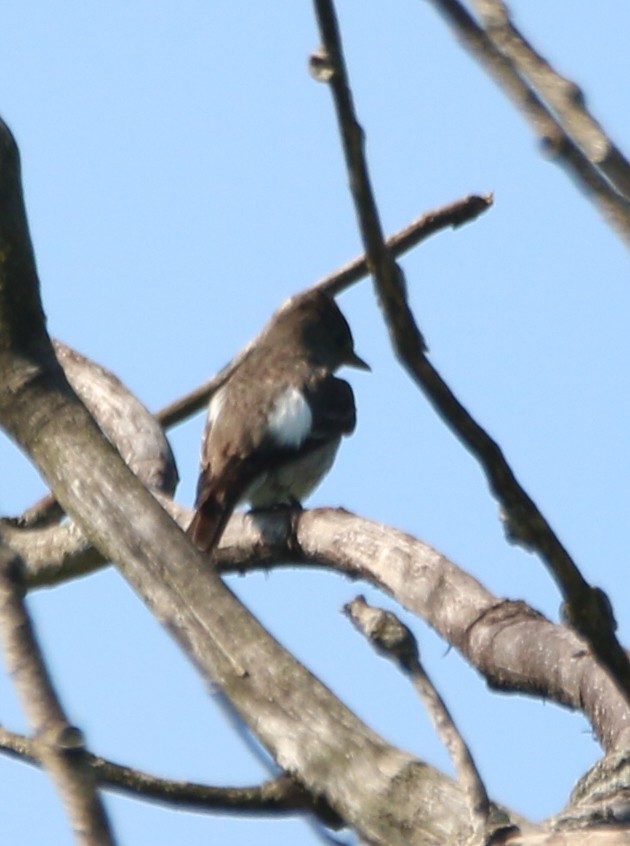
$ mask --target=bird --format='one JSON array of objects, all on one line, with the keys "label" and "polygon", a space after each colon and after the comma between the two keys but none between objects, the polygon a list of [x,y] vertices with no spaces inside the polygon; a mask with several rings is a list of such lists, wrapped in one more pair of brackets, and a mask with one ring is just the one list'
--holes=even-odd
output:
[{"label": "bird", "polygon": [[293,298],[276,312],[258,337],[249,347],[221,387],[211,396],[201,449],[201,465],[193,517],[187,532],[199,550],[210,554],[215,550],[230,517],[239,503],[247,501],[257,510],[285,505],[301,508],[301,502],[316,486],[331,467],[342,437],[353,433],[356,423],[354,395],[349,383],[332,375],[343,364],[370,371],[369,365],[355,352],[352,334],[348,323],[332,297],[317,288]]}]

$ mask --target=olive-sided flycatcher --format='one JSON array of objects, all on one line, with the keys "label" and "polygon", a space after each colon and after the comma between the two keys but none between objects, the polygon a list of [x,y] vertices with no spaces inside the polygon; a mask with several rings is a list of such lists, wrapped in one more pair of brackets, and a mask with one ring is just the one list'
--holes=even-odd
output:
[{"label": "olive-sided flycatcher", "polygon": [[353,392],[349,383],[332,375],[340,366],[347,365],[369,370],[369,366],[356,354],[349,326],[332,298],[319,290],[301,295],[274,315],[260,336],[227,380],[211,398],[203,441],[195,511],[188,533],[202,551],[213,552],[234,509],[240,501],[248,501],[256,508],[267,508],[282,504],[296,505],[309,494],[331,467],[342,436],[350,434],[355,428],[356,416]]}]

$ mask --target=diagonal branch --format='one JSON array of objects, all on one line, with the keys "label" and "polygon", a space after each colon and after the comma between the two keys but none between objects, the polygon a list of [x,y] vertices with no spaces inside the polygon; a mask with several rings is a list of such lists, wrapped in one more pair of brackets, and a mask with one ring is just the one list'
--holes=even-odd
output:
[{"label": "diagonal branch", "polygon": [[[449,227],[455,228],[473,220],[492,206],[492,194],[480,195],[470,195],[423,214],[387,239],[387,244],[395,255],[401,255],[435,233]],[[157,421],[165,430],[176,425],[205,407],[213,393],[221,386],[233,371],[247,351],[249,345],[224,368],[203,384],[163,407],[145,427],[148,431]],[[361,255],[317,281],[310,287],[324,289],[332,295],[336,295],[369,274],[365,255]],[[41,527],[59,522],[64,514],[53,495],[48,494],[29,508],[20,519],[20,525],[30,528]],[[92,365],[94,375],[103,372],[108,383],[115,379],[112,374],[81,356],[86,365]],[[68,351],[62,362],[65,369],[70,356],[77,354],[57,341],[57,353],[61,347]],[[100,422],[99,409],[90,407],[92,412]],[[73,384],[79,395],[83,396],[79,385]],[[131,403],[138,404],[138,400],[130,394]],[[121,391],[128,390],[118,382]],[[71,373],[66,373],[72,383]]]},{"label": "diagonal branch", "polygon": [[410,629],[406,626],[391,612],[369,605],[363,596],[359,595],[344,606],[344,611],[355,626],[369,641],[377,652],[394,661],[411,680],[422,700],[437,733],[448,751],[468,801],[471,826],[475,842],[483,843],[488,841],[491,807],[485,786],[467,744],[458,729],[445,703],[421,664],[417,642]]},{"label": "diagonal branch", "polygon": [[[114,374],[56,339],[53,343],[56,356],[70,384],[90,410],[103,431],[120,452],[130,468],[148,487],[172,495],[178,483],[178,472],[173,454],[160,422]],[[48,494],[24,513],[18,523],[25,528],[40,528],[58,523],[64,515],[54,496]]]},{"label": "diagonal branch", "polygon": [[[493,201],[491,194],[484,195],[470,195],[441,207],[425,213],[400,230],[389,237],[386,242],[394,255],[399,256],[420,243],[431,235],[450,227],[455,228],[471,221],[490,208]],[[225,367],[209,380],[184,396],[168,404],[155,414],[157,418],[166,429],[175,425],[205,407],[212,394],[222,385],[240,362],[249,349],[249,345]],[[364,253],[314,283],[310,288],[324,290],[334,296],[369,274],[367,257]],[[255,343],[255,338],[249,344]]]},{"label": "diagonal branch", "polygon": [[[602,214],[617,231],[626,244],[630,247],[630,206],[584,153],[566,130],[556,114],[546,105],[531,79],[520,75],[514,62],[500,50],[488,31],[481,27],[459,0],[429,0],[451,28],[462,45],[483,67],[523,114],[541,140],[544,150],[563,166],[574,182],[599,209]],[[613,168],[608,167],[608,174],[612,173]]]},{"label": "diagonal branch", "polygon": [[589,162],[602,173],[626,200],[630,199],[630,163],[587,109],[585,95],[575,83],[559,74],[551,65],[523,36],[514,23],[503,0],[473,0],[476,6],[488,36],[497,49],[511,62],[522,79],[547,102],[568,135],[577,143]]},{"label": "diagonal branch", "polygon": [[70,387],[57,360],[46,331],[22,194],[17,146],[6,125],[0,123],[0,425],[36,462],[64,508],[104,556],[111,560],[174,637],[206,679],[221,688],[237,712],[275,758],[281,768],[292,773],[310,791],[322,795],[344,822],[373,844],[416,846],[426,843],[438,815],[443,836],[457,841],[463,828],[460,791],[452,780],[379,737],[278,643],[223,583],[221,578],[125,464]]},{"label": "diagonal branch", "polygon": [[[74,521],[69,520],[60,525],[26,529],[16,525],[14,520],[0,519],[0,543],[4,543],[20,555],[23,561],[27,589],[57,584],[106,566],[109,562]],[[152,494],[184,531],[192,518],[192,512],[169,497],[153,489]]]},{"label": "diagonal branch", "polygon": [[336,110],[352,195],[364,245],[392,342],[398,358],[444,420],[479,461],[487,476],[491,489],[503,507],[511,537],[539,554],[557,582],[565,601],[567,619],[588,642],[594,653],[619,686],[630,704],[630,660],[615,636],[615,622],[608,599],[603,592],[587,583],[565,548],[533,501],[520,485],[498,446],[462,405],[426,357],[424,342],[408,304],[403,274],[386,247],[370,181],[364,150],[364,136],[355,114],[334,7],[332,0],[314,0],[323,48],[315,63],[319,79],[329,82]]},{"label": "diagonal branch", "polygon": [[322,567],[369,583],[381,589],[427,623],[485,677],[490,689],[536,697],[582,712],[590,722],[597,738],[608,753],[630,747],[630,728],[627,703],[619,688],[587,649],[585,642],[566,626],[555,624],[524,602],[505,599],[490,593],[477,579],[421,540],[390,526],[371,521],[341,509],[323,508],[302,511],[297,521],[286,514],[234,515],[216,559],[222,572],[243,572],[285,565]]},{"label": "diagonal branch", "polygon": [[95,780],[88,765],[81,732],[69,723],[53,686],[23,599],[24,585],[20,559],[5,546],[0,545],[0,634],[8,670],[13,679],[28,719],[34,729],[36,740],[32,743],[36,753],[56,786],[65,807],[77,841],[84,846],[114,846],[115,842],[108,818],[97,791]]}]

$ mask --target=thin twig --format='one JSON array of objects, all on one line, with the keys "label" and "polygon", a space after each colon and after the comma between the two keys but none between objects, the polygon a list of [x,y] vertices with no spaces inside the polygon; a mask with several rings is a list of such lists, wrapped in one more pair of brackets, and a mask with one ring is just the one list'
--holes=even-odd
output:
[{"label": "thin twig", "polygon": [[[472,221],[491,207],[493,199],[491,194],[479,195],[470,195],[425,213],[389,237],[386,243],[395,256],[401,255],[435,233],[450,227],[455,228]],[[171,428],[205,407],[213,393],[224,383],[249,349],[251,343],[225,367],[206,382],[160,409],[154,416],[164,429]],[[364,253],[323,277],[309,287],[325,290],[332,295],[336,295],[369,274],[366,257]],[[21,515],[20,525],[25,528],[42,528],[60,521],[64,514],[53,495],[47,494]]]},{"label": "thin twig", "polygon": [[[161,778],[134,768],[128,767],[86,752],[86,762],[100,787],[143,800],[156,802],[169,806],[203,812],[213,812],[236,813],[240,815],[272,816],[292,815],[306,811],[314,811],[330,825],[335,813],[321,800],[313,800],[305,790],[287,775],[282,775],[258,785],[239,787],[217,787],[194,782]],[[0,750],[20,760],[39,766],[42,762],[38,753],[38,745],[34,740],[0,726]]]},{"label": "thin twig", "polygon": [[20,559],[5,546],[0,546],[0,632],[8,670],[13,678],[25,711],[35,733],[34,749],[57,788],[71,823],[77,843],[87,846],[114,846],[114,837],[103,805],[96,789],[95,781],[86,760],[86,755],[81,732],[70,724],[64,713],[51,681],[23,600],[24,587]]},{"label": "thin twig", "polygon": [[[472,221],[482,213],[491,207],[493,200],[491,193],[483,195],[470,195],[421,215],[405,227],[390,236],[386,242],[394,255],[401,255],[435,233],[450,227],[455,228]],[[205,407],[210,397],[226,380],[245,355],[250,344],[225,367],[209,380],[187,394],[167,405],[156,413],[156,417],[165,428],[170,428]],[[369,273],[367,256],[363,254],[323,277],[307,289],[322,289],[333,295],[338,294],[360,279],[367,277]]]},{"label": "thin twig", "polygon": [[616,189],[626,200],[630,199],[630,163],[587,109],[584,93],[575,83],[559,74],[521,33],[515,25],[505,4],[500,0],[474,0],[487,34],[497,48],[511,61],[521,77],[548,103],[567,134],[576,142],[591,164],[601,171]]},{"label": "thin twig", "polygon": [[630,702],[630,661],[614,634],[616,626],[609,601],[603,592],[587,583],[569,554],[531,498],[520,485],[498,446],[462,405],[426,357],[424,342],[407,301],[404,276],[385,246],[364,153],[363,132],[356,118],[346,70],[333,0],[314,0],[323,48],[316,58],[318,78],[329,83],[335,105],[352,194],[365,248],[394,349],[398,358],[444,420],[481,464],[487,476],[491,489],[502,505],[509,537],[539,554],[558,584],[565,602],[566,618],[584,638]]},{"label": "thin twig", "polygon": [[[470,195],[423,214],[409,224],[386,239],[386,244],[392,255],[397,257],[403,254],[437,232],[449,227],[456,228],[475,219],[490,208],[493,202],[492,193],[483,195]],[[331,295],[337,295],[355,282],[369,275],[368,260],[364,253],[317,281],[310,287],[324,290]]]},{"label": "thin twig", "polygon": [[[497,824],[492,818],[491,807],[485,786],[468,746],[458,729],[445,703],[421,664],[416,639],[410,630],[392,612],[368,605],[363,596],[359,596],[344,606],[344,611],[356,627],[370,642],[377,652],[390,660],[394,660],[410,679],[423,702],[438,735],[446,747],[453,762],[458,779],[467,798],[474,843],[487,842],[490,828],[496,833]],[[506,819],[499,821],[502,829],[510,822]]]},{"label": "thin twig", "polygon": [[451,28],[460,42],[483,67],[523,114],[541,141],[545,152],[563,166],[574,182],[598,208],[628,246],[630,246],[630,206],[612,187],[610,183],[591,162],[569,135],[554,113],[548,108],[532,85],[520,76],[513,62],[500,51],[489,35],[476,21],[459,0],[429,0]]}]

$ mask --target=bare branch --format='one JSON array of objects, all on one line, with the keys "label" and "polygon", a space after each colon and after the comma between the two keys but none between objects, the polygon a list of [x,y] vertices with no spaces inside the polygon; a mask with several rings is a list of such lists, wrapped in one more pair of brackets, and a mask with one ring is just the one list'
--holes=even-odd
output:
[{"label": "bare branch", "polygon": [[322,566],[368,582],[382,589],[424,620],[457,650],[485,677],[490,687],[505,692],[517,692],[537,697],[583,712],[590,721],[598,738],[608,751],[630,747],[630,728],[626,701],[610,677],[594,659],[585,642],[566,626],[556,625],[522,601],[505,600],[489,592],[478,580],[421,540],[401,531],[354,515],[342,509],[323,508],[303,511],[298,515],[258,512],[254,515],[234,514],[217,554],[217,566],[223,571],[241,572],[281,565]]},{"label": "bare branch", "polygon": [[[478,581],[420,540],[397,530],[337,509],[312,509],[295,516],[292,511],[233,515],[217,553],[217,566],[221,572],[242,571],[285,565],[320,566],[366,580],[383,589],[428,622],[444,639],[459,650],[486,678],[493,688],[538,696],[584,712],[607,750],[623,748],[630,742],[625,701],[594,662],[582,641],[565,628],[551,623],[524,603],[503,601],[486,590]],[[0,537],[23,555],[29,587],[56,583],[103,565],[105,561],[74,524],[58,527],[56,536],[49,530],[20,531],[0,523]],[[193,513],[165,497],[160,502],[185,529]],[[61,542],[61,530],[65,531],[65,545]]]},{"label": "bare branch", "polygon": [[[491,193],[483,195],[469,195],[444,206],[425,213],[388,238],[386,243],[394,255],[399,256],[437,232],[450,227],[455,228],[472,221],[491,207],[493,201]],[[156,413],[156,417],[165,428],[170,428],[205,407],[213,393],[223,384],[258,338],[254,338],[230,363],[209,380],[185,395],[169,404]],[[367,258],[365,254],[357,257],[319,280],[307,289],[318,288],[325,290],[332,295],[336,295],[354,283],[369,274]]]},{"label": "bare branch", "polygon": [[59,341],[54,339],[53,348],[70,384],[98,422],[102,430],[116,447],[128,466],[146,486],[169,495],[173,494],[179,481],[174,456],[162,427],[153,415],[121,381],[108,370]]},{"label": "bare branch", "polygon": [[[132,796],[143,800],[195,811],[256,816],[283,816],[306,812],[315,813],[326,825],[331,826],[339,823],[332,810],[320,800],[315,800],[299,785],[287,775],[282,775],[258,785],[239,787],[218,787],[187,781],[166,779],[86,753],[85,758],[94,778],[101,788]],[[18,759],[36,765],[43,764],[38,754],[38,744],[30,738],[10,731],[0,726],[0,749]]]},{"label": "bare branch", "polygon": [[590,163],[602,172],[616,189],[626,200],[630,199],[630,164],[587,109],[584,94],[575,83],[559,74],[544,57],[540,55],[518,30],[502,0],[474,0],[488,35],[494,44],[513,65],[519,74],[549,105],[568,135],[577,143]]},{"label": "bare branch", "polygon": [[11,520],[0,520],[0,541],[8,546],[20,556],[23,562],[25,582],[29,590],[36,587],[61,583],[76,576],[86,574],[104,566],[106,562],[76,523],[71,521],[58,525],[27,529],[19,527]]},{"label": "bare branch", "polygon": [[375,650],[385,657],[395,661],[412,682],[424,704],[438,735],[448,750],[468,802],[472,834],[470,842],[478,844],[489,844],[499,831],[515,830],[507,817],[491,807],[486,789],[468,746],[458,729],[445,703],[421,663],[416,639],[410,629],[402,623],[396,615],[389,611],[369,605],[363,596],[359,595],[344,606],[344,611],[360,632],[368,639]]},{"label": "bare branch", "polygon": [[539,554],[556,580],[565,599],[567,619],[588,642],[630,703],[630,660],[615,636],[616,626],[609,601],[603,592],[587,583],[568,553],[533,501],[519,484],[498,446],[462,405],[426,357],[424,341],[408,305],[403,274],[387,250],[383,238],[364,153],[363,133],[355,114],[332,0],[314,0],[323,47],[316,63],[333,95],[355,209],[378,296],[384,311],[392,343],[400,360],[443,418],[482,465],[493,491],[504,509],[511,537]]},{"label": "bare branch", "polygon": [[[87,406],[105,434],[116,447],[130,468],[146,486],[172,496],[178,483],[178,472],[170,445],[159,422],[126,386],[111,372],[59,341],[54,340],[53,345],[57,358],[73,388]],[[53,524],[61,519],[64,513],[52,495],[47,495],[23,514],[19,524],[25,527],[40,527]]]},{"label": "bare branch", "polygon": [[579,779],[571,792],[569,801],[565,807],[547,822],[551,827],[572,829],[606,825],[616,822],[627,825],[630,814],[630,757],[627,749],[618,750],[605,756],[594,764],[586,774]]},{"label": "bare branch", "polygon": [[[103,556],[74,521],[68,521],[62,524],[43,528],[23,529],[14,520],[0,519],[0,542],[4,542],[20,555],[24,563],[24,573],[28,589],[58,584],[80,575],[84,575],[108,564],[108,560]],[[154,490],[152,494],[184,531],[192,518],[192,512],[169,497]]]},{"label": "bare branch", "polygon": [[83,737],[80,731],[69,723],[51,681],[23,600],[24,587],[19,558],[5,546],[0,546],[0,631],[7,667],[14,681],[26,714],[35,732],[36,740],[33,745],[38,751],[38,757],[46,768],[56,786],[65,807],[77,841],[84,846],[114,846],[113,834],[104,808],[98,795],[94,778],[87,764]]},{"label": "bare branch", "polygon": [[[494,201],[491,194],[471,195],[423,214],[405,227],[387,238],[385,242],[392,255],[398,257],[419,244],[431,235],[448,227],[456,228],[475,219],[479,215],[489,209]],[[357,281],[369,275],[368,260],[366,254],[357,257],[330,274],[320,279],[310,287],[324,290],[331,295],[337,295]]]},{"label": "bare branch", "polygon": [[[359,517],[340,509],[313,509],[294,515],[292,511],[233,515],[217,553],[217,566],[221,572],[242,571],[285,565],[320,566],[366,580],[383,589],[430,624],[444,639],[459,650],[486,678],[491,687],[541,697],[584,712],[604,746],[609,750],[623,748],[630,742],[626,703],[588,652],[586,645],[567,629],[553,624],[524,603],[504,601],[487,591],[477,580],[420,540],[398,530]],[[58,527],[58,547],[51,543],[51,530],[19,531],[0,523],[0,537],[24,556],[29,585],[54,584],[106,563],[74,524]],[[164,497],[160,502],[185,529],[193,512]],[[65,529],[65,546],[59,535]]]},{"label": "bare branch", "polygon": [[40,499],[27,508],[17,520],[13,520],[13,524],[26,528],[36,528],[40,529],[57,525],[64,518],[65,514],[63,510],[53,495],[49,493]]},{"label": "bare branch", "polygon": [[500,51],[487,32],[478,24],[459,0],[430,0],[433,6],[442,15],[462,44],[487,71],[523,114],[541,140],[546,153],[555,157],[556,161],[563,166],[575,183],[597,207],[626,243],[630,247],[630,206],[612,187],[567,133],[557,118],[545,104],[534,88],[520,76],[511,60]]}]

